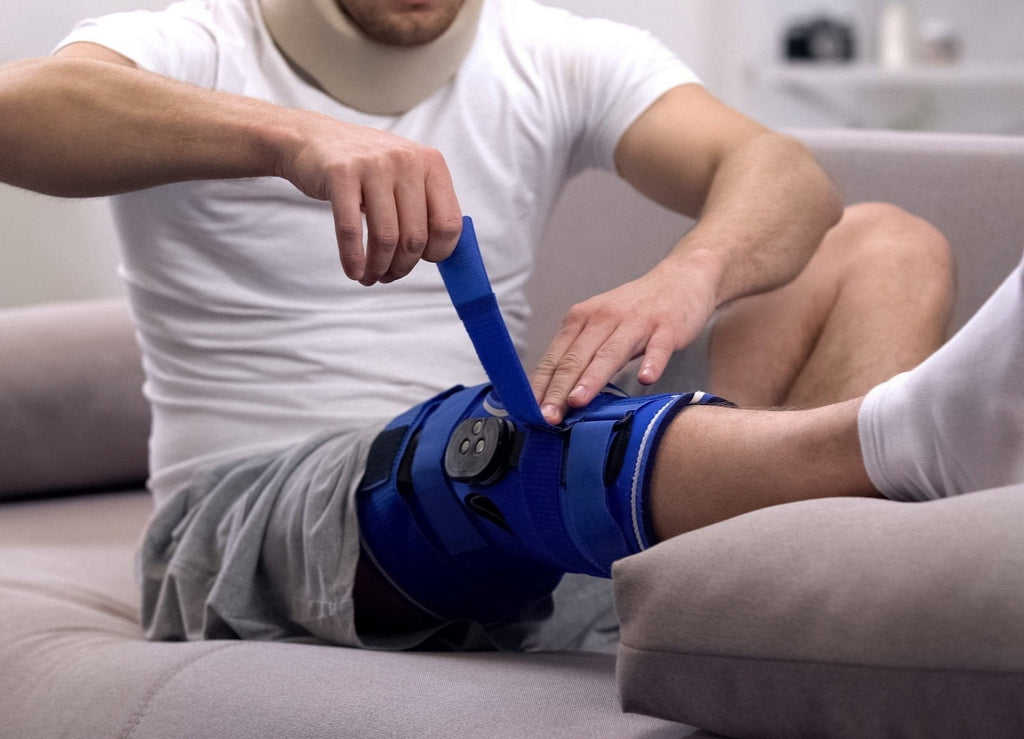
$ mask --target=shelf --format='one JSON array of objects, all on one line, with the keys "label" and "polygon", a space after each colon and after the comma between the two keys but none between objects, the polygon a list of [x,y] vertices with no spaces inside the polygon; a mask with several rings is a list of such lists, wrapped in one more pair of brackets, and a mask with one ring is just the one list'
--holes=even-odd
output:
[{"label": "shelf", "polygon": [[1024,90],[1024,63],[961,64],[946,66],[920,66],[897,70],[890,70],[863,64],[806,64],[773,65],[763,69],[752,69],[753,75],[762,84],[791,89],[845,89],[853,91],[912,90],[929,91],[956,90]]},{"label": "shelf", "polygon": [[932,129],[950,109],[976,110],[987,119],[998,120],[995,130],[1018,130],[1022,119],[1006,101],[1024,100],[1024,62],[965,63],[947,66],[919,66],[893,70],[866,64],[817,63],[772,64],[762,67],[748,66],[748,79],[756,90],[773,91],[793,100],[801,102],[840,125],[859,128]]}]

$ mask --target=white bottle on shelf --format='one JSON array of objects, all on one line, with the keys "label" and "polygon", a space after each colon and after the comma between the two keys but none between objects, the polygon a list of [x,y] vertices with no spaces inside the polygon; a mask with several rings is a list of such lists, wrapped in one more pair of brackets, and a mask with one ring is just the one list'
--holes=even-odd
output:
[{"label": "white bottle on shelf", "polygon": [[912,65],[915,59],[916,35],[913,14],[907,2],[888,2],[883,8],[880,16],[878,45],[880,66],[887,70],[902,70]]}]

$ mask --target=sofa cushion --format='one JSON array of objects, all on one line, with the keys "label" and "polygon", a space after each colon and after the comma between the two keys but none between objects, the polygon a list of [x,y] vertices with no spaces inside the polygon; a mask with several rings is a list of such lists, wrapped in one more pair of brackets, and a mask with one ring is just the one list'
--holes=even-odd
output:
[{"label": "sofa cushion", "polygon": [[616,600],[622,624],[618,669],[623,708],[689,723],[731,736],[911,737],[1024,736],[1024,543],[1020,523],[1024,518],[1024,484],[925,503],[903,503],[872,499],[825,499],[764,509],[677,537],[615,565]]},{"label": "sofa cushion", "polygon": [[384,653],[308,644],[221,640],[181,643],[144,641],[138,622],[138,595],[132,572],[135,543],[152,506],[149,495],[139,491],[3,503],[0,520],[0,736],[33,739],[59,737],[203,738],[391,736],[440,737],[587,737],[673,739],[692,734],[694,729],[660,719],[622,713],[617,702],[613,654],[595,653],[500,654]]},{"label": "sofa cushion", "polygon": [[29,496],[62,491],[133,484],[143,481],[146,475],[146,449],[150,420],[148,407],[142,395],[142,369],[126,304],[116,299],[9,309],[0,312],[0,433],[0,498]]}]

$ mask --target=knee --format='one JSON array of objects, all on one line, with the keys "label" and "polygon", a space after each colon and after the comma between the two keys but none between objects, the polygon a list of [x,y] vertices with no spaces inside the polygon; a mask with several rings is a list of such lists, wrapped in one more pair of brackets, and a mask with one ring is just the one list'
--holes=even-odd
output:
[{"label": "knee", "polygon": [[954,269],[949,243],[940,231],[927,221],[892,204],[871,202],[858,204],[847,208],[842,219],[829,235],[833,248],[838,250],[845,269],[856,274],[868,274],[876,279],[883,274],[913,287],[913,291],[919,295],[929,294],[941,303],[952,304]]},{"label": "knee", "polygon": [[949,243],[941,232],[926,220],[892,204],[871,202],[849,206],[834,230],[834,236],[843,242],[844,250],[859,261],[883,267],[924,269],[948,277],[952,272],[952,259]]}]

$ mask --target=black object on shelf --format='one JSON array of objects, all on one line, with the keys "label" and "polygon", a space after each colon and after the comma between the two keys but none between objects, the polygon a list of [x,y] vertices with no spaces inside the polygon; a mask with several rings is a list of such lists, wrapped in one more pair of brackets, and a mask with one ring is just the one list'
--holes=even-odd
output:
[{"label": "black object on shelf", "polygon": [[788,28],[785,35],[785,59],[793,61],[850,62],[856,57],[855,35],[851,25],[825,17],[820,17],[804,22],[800,22]]}]

